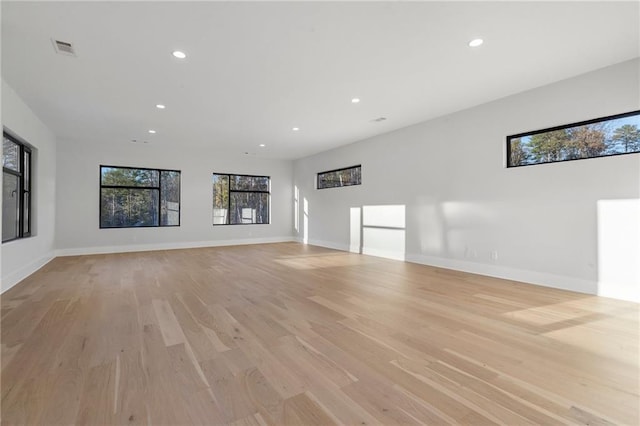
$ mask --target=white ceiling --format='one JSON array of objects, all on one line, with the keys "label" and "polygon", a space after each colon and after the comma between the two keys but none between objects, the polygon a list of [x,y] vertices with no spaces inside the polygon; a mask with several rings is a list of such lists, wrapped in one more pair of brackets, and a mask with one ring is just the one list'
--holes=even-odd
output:
[{"label": "white ceiling", "polygon": [[[298,158],[640,56],[640,2],[628,2],[282,2],[2,2],[2,76],[62,141],[91,144],[122,144],[124,150],[133,138],[159,145],[177,144],[187,147],[211,145],[222,151],[247,152],[270,158]],[[51,38],[72,42],[77,50],[77,58],[55,54]],[[469,39],[481,36],[486,44],[474,50],[467,46]],[[183,62],[171,57],[172,50],[184,50],[189,56]],[[154,108],[159,102],[168,105],[164,111]],[[351,104],[352,97],[362,98],[360,104]],[[378,117],[388,118],[382,123],[371,122]]]}]

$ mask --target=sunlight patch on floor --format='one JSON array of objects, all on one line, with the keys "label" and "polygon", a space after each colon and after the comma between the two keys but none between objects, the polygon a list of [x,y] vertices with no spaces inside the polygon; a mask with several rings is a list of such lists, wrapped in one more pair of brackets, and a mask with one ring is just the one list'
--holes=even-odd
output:
[{"label": "sunlight patch on floor", "polygon": [[637,334],[634,336],[630,335],[623,339],[618,336],[611,335],[610,330],[610,325],[607,325],[607,320],[593,322],[588,325],[576,325],[555,330],[544,334],[545,336],[554,340],[564,345],[570,345],[574,347],[594,353],[603,357],[613,358],[620,362],[624,362],[630,366],[637,365],[640,352],[640,340]]},{"label": "sunlight patch on floor", "polygon": [[366,258],[361,256],[347,253],[337,253],[335,254],[309,255],[301,256],[283,257],[275,259],[274,262],[278,263],[284,266],[299,270],[338,267],[360,265],[369,263]]}]

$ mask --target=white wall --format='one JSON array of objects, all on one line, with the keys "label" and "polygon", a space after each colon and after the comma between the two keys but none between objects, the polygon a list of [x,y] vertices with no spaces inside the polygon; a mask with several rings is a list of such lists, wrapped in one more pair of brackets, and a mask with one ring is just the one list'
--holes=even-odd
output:
[{"label": "white wall", "polygon": [[33,157],[32,192],[34,196],[32,201],[33,217],[31,237],[12,241],[2,244],[1,251],[1,272],[2,280],[1,287],[2,293],[27,276],[34,272],[53,258],[54,254],[55,210],[56,148],[56,140],[54,135],[38,118],[9,85],[3,79],[1,96],[2,102],[2,125],[14,135],[33,147]]},{"label": "white wall", "polygon": [[[594,294],[598,293],[598,203],[604,200],[640,199],[640,154],[505,169],[505,139],[507,135],[640,109],[640,60],[634,60],[496,101],[300,160],[294,162],[294,183],[300,190],[300,225],[295,237],[304,241],[304,199],[308,205],[308,243],[349,250],[354,208],[376,205],[404,205],[406,213],[405,252],[396,255],[411,261],[507,278]],[[362,163],[362,186],[314,190],[314,173]],[[627,285],[640,288],[638,282]]]},{"label": "white wall", "polygon": [[[58,166],[57,233],[56,246],[58,255],[67,255],[235,244],[292,240],[292,219],[291,204],[292,182],[292,161],[269,160],[243,155],[225,155],[213,149],[183,149],[177,140],[173,147],[159,143],[146,145],[120,141],[115,141],[110,145],[99,146],[89,143],[60,141],[58,149]],[[177,227],[99,229],[99,168],[100,164],[107,165],[174,169],[181,170],[181,225]],[[272,190],[271,203],[271,223],[267,225],[212,226],[212,172],[266,175],[271,177]]]}]

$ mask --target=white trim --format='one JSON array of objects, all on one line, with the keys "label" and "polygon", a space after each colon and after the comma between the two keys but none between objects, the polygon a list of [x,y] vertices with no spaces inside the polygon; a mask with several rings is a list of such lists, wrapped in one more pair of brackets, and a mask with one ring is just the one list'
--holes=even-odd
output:
[{"label": "white trim", "polygon": [[[339,244],[333,242],[322,240],[309,240],[307,244],[336,250],[349,252],[349,245]],[[303,240],[299,238],[296,238],[295,241],[304,244]]]},{"label": "white trim", "polygon": [[56,256],[69,256],[99,254],[120,253],[147,251],[166,250],[196,248],[208,247],[225,246],[244,245],[270,243],[291,242],[296,240],[291,237],[272,237],[268,238],[246,239],[202,241],[180,242],[152,244],[125,245],[60,249],[55,251]]},{"label": "white trim", "polygon": [[409,262],[444,268],[449,269],[504,279],[548,287],[576,292],[596,295],[598,286],[596,281],[582,279],[566,276],[513,268],[497,265],[493,265],[454,259],[448,259],[421,255],[407,254],[405,259]]},{"label": "white trim", "polygon": [[[335,243],[323,240],[310,240],[307,244],[337,250],[379,257],[402,261],[405,260],[405,254],[401,252],[388,250],[374,249],[363,249],[363,253],[360,253],[360,246],[355,246]],[[304,244],[303,240],[300,238],[295,238],[295,241]]]},{"label": "white trim", "polygon": [[[482,264],[482,263],[412,254],[407,253],[404,257],[407,262],[420,264],[487,276],[536,285],[582,293],[597,295],[598,282],[594,281],[565,276],[513,268],[497,265]],[[319,240],[310,240],[309,244],[348,252],[350,246]],[[387,258],[392,254],[397,255],[397,253],[384,253]],[[303,243],[298,237],[297,241]]]},{"label": "white trim", "polygon": [[44,256],[26,265],[2,278],[1,293],[5,292],[26,278],[40,269],[55,258],[54,253],[50,252]]},{"label": "white trim", "polygon": [[[596,281],[587,280],[558,275],[467,261],[411,254],[406,254],[405,259],[409,262],[466,272],[571,291],[596,295],[598,286]],[[51,253],[40,258],[2,278],[2,294],[47,264],[57,256],[67,256],[161,250],[257,244],[287,242],[302,242],[301,238],[287,237],[274,237],[270,238],[206,241],[174,243],[94,247],[55,250],[55,255]],[[349,246],[322,240],[311,240],[308,244],[342,251],[349,252]],[[606,295],[610,297],[616,297],[616,295]]]},{"label": "white trim", "polygon": [[389,259],[402,261],[406,260],[405,257],[405,253],[400,251],[388,250],[373,248],[363,248],[362,254],[368,255],[385,258]]}]

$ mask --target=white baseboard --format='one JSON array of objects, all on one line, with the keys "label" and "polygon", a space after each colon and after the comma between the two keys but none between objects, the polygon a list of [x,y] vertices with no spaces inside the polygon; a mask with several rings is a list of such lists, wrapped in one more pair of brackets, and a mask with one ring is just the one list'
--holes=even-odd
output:
[{"label": "white baseboard", "polygon": [[[596,281],[580,279],[566,276],[512,268],[499,265],[484,264],[482,263],[413,254],[408,253],[404,255],[404,260],[408,262],[454,270],[526,283],[565,290],[595,295],[598,293],[598,285]],[[349,246],[321,240],[309,240],[308,244],[344,251],[351,251]],[[394,252],[379,252],[363,253],[370,255],[398,260],[402,260],[402,255]],[[300,238],[295,241],[303,242]]]},{"label": "white baseboard", "polygon": [[40,269],[55,258],[54,253],[50,252],[44,256],[26,265],[2,278],[1,293],[3,293],[11,288],[26,278]]},{"label": "white baseboard", "polygon": [[[322,240],[309,240],[307,244],[336,250],[343,251],[349,251],[350,247],[348,245],[336,243],[328,241]],[[302,239],[296,237],[295,241],[302,243],[304,243]]]},{"label": "white baseboard", "polygon": [[[354,246],[336,243],[324,240],[317,240],[309,240],[308,244],[316,246],[355,253],[360,253],[360,246]],[[387,250],[373,249],[366,249],[362,254],[402,261],[405,260],[405,255],[401,252]],[[304,243],[302,239],[298,238],[294,240],[300,243]]]},{"label": "white baseboard", "polygon": [[269,238],[241,239],[233,240],[198,241],[186,242],[179,242],[152,244],[123,245],[117,246],[84,247],[80,248],[59,249],[55,251],[56,256],[70,256],[99,254],[120,253],[146,251],[168,250],[181,249],[211,247],[271,243],[290,242],[295,241],[293,237],[271,237]]},{"label": "white baseboard", "polygon": [[[412,254],[406,253],[405,260],[410,262],[516,281],[577,292],[597,295],[598,283],[594,281],[552,274],[473,262]],[[302,239],[291,237],[274,237],[270,238],[185,242],[173,243],[94,247],[61,249],[40,258],[2,278],[2,293],[41,268],[57,256],[68,256],[162,250],[256,244],[269,243],[290,242],[294,241],[302,243]],[[307,244],[348,252],[351,248],[347,245],[323,240],[310,240]],[[617,295],[604,295],[612,298]]]},{"label": "white baseboard", "polygon": [[407,254],[405,259],[410,262],[488,276],[554,288],[595,295],[597,291],[598,286],[596,281],[580,279],[566,276],[533,271],[525,270],[498,265],[485,264],[454,259],[448,259],[421,255]]},{"label": "white baseboard", "polygon": [[362,254],[391,259],[394,260],[405,261],[405,253],[397,251],[389,250],[378,249],[368,248],[363,248],[363,252]]}]

